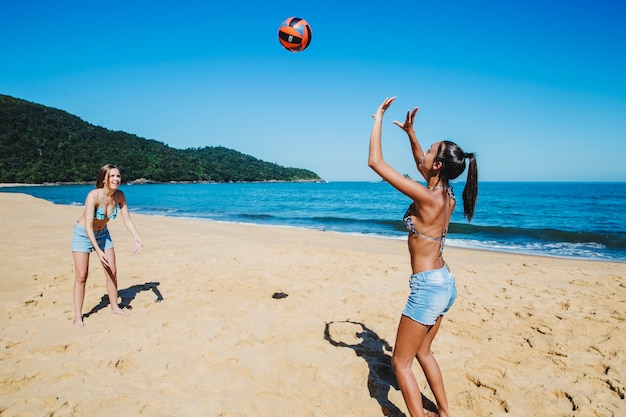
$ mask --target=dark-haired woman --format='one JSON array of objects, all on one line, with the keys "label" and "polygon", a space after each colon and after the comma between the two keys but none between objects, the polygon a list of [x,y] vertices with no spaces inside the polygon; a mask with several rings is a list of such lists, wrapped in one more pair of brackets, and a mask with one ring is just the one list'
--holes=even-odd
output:
[{"label": "dark-haired woman", "polygon": [[408,134],[414,159],[418,170],[426,182],[425,186],[403,176],[384,160],[381,143],[383,115],[396,98],[392,97],[384,100],[373,116],[374,123],[370,139],[368,165],[386,181],[413,201],[404,216],[404,223],[409,233],[408,242],[412,272],[410,279],[410,294],[399,323],[392,361],[393,367],[405,402],[412,417],[424,415],[421,393],[411,367],[414,357],[418,360],[436,400],[439,417],[450,417],[450,411],[439,366],[431,351],[431,344],[440,327],[443,316],[449,310],[456,298],[455,280],[442,255],[450,218],[457,202],[449,181],[458,177],[465,170],[467,159],[469,163],[466,185],[463,194],[464,214],[468,221],[472,219],[478,191],[476,161],[474,155],[466,153],[455,143],[449,141],[435,142],[424,152],[415,134],[413,124],[417,108],[407,113],[404,123],[393,122]]},{"label": "dark-haired woman", "polygon": [[121,183],[121,177],[119,169],[113,165],[109,164],[102,167],[97,175],[96,188],[87,194],[84,212],[75,225],[72,241],[72,248],[75,270],[75,278],[73,294],[75,312],[74,325],[83,326],[82,310],[89,267],[89,255],[93,250],[97,254],[105,272],[107,292],[112,312],[121,315],[127,315],[118,304],[118,289],[116,261],[114,247],[107,226],[108,221],[114,219],[120,213],[128,231],[133,235],[135,241],[134,252],[139,252],[143,244],[129,213],[124,193],[118,189]]}]

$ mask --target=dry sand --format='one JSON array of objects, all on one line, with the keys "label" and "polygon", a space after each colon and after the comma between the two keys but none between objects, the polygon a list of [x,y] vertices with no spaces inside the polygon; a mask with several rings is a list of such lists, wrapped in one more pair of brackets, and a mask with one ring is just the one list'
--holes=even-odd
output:
[{"label": "dry sand", "polygon": [[[106,303],[103,271],[93,255],[85,302],[85,328],[73,327],[72,287],[74,276],[70,244],[72,228],[83,207],[60,206],[22,194],[0,193],[0,251],[2,255],[0,287],[0,416],[14,416],[366,416],[401,416],[407,412],[389,366],[397,323],[408,292],[409,263],[405,241],[362,237],[325,232],[132,215],[146,245],[138,256],[132,253],[132,238],[118,218],[109,225],[116,246],[122,302],[131,306],[127,318],[111,314]],[[444,374],[449,400],[455,416],[626,416],[626,263],[569,260],[447,248],[444,254],[457,279],[459,296],[432,347]],[[417,363],[413,368],[427,400],[434,400]],[[277,292],[288,296],[272,298]]]}]

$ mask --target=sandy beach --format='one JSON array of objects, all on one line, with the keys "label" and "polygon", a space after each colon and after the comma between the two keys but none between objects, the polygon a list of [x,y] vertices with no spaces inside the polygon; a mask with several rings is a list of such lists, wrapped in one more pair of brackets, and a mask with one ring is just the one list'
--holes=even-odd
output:
[{"label": "sandy beach", "polygon": [[[85,305],[85,328],[73,327],[72,290],[74,275],[70,245],[72,228],[84,208],[56,205],[24,194],[0,193],[0,248],[2,255],[0,287],[0,416],[150,416],[326,416],[403,416],[407,411],[389,365],[399,315],[408,294],[409,261],[405,241],[284,228],[138,215],[131,215],[145,243],[141,254],[132,254],[133,241],[120,219],[108,224],[116,247],[120,295],[130,314],[126,317],[110,314],[103,273],[96,256],[92,256]],[[573,260],[447,248],[444,254],[456,277],[459,296],[432,347],[441,367],[454,416],[626,416],[626,263]],[[434,399],[416,362],[414,369],[427,402]]]}]

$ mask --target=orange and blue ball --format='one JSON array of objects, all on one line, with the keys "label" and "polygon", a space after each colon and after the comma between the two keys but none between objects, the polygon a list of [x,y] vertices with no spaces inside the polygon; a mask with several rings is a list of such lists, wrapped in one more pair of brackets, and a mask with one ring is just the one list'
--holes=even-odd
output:
[{"label": "orange and blue ball", "polygon": [[304,50],[310,45],[312,37],[312,33],[310,25],[303,19],[296,17],[290,17],[281,23],[278,33],[279,40],[284,48],[292,52],[299,52]]}]

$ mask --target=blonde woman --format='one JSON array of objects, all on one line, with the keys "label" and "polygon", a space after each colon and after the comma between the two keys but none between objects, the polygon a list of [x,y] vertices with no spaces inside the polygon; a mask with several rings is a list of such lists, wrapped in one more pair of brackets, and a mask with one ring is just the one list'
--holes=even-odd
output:
[{"label": "blonde woman", "polygon": [[75,224],[72,242],[72,248],[75,271],[75,279],[73,291],[74,307],[75,311],[74,326],[84,326],[82,311],[89,266],[89,256],[91,252],[95,251],[104,269],[106,280],[106,286],[112,313],[126,315],[125,311],[118,306],[118,289],[116,259],[114,248],[107,226],[108,222],[120,214],[126,227],[134,238],[134,252],[139,253],[143,244],[129,213],[124,193],[119,188],[121,181],[121,175],[119,169],[111,164],[103,166],[99,171],[96,182],[96,188],[88,193],[85,203],[85,208],[82,215]]}]

